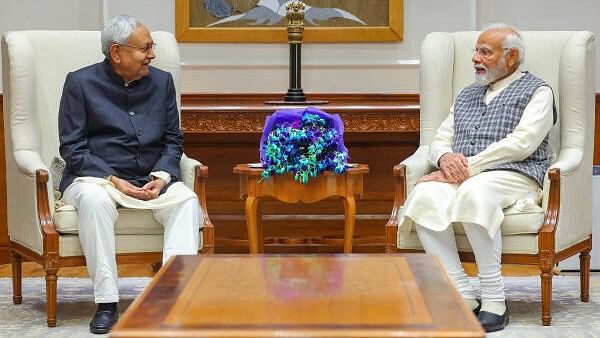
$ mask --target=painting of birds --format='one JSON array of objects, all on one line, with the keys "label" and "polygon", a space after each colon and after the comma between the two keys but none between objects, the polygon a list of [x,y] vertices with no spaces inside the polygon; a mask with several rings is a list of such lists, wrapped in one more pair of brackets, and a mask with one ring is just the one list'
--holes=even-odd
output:
[{"label": "painting of birds", "polygon": [[[239,21],[249,21],[248,25],[276,25],[286,18],[286,3],[291,0],[261,0],[251,9],[247,12],[235,15],[225,15],[231,12],[231,5],[225,0],[205,0],[204,7],[208,12],[211,8],[211,15],[221,19],[207,26],[217,26],[225,23]],[[334,18],[345,18],[366,26],[365,22],[353,14],[345,10],[338,8],[315,7],[307,5],[305,7],[305,21],[312,25],[319,26],[318,22]]]}]

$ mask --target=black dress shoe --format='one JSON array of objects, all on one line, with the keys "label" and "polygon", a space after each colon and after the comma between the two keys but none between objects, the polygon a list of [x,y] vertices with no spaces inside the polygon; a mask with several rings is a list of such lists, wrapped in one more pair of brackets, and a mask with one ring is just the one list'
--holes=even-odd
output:
[{"label": "black dress shoe", "polygon": [[509,314],[510,312],[507,304],[505,302],[506,306],[506,312],[502,315],[498,315],[490,312],[484,311],[480,311],[478,317],[480,323],[486,332],[493,332],[503,330],[509,322]]},{"label": "black dress shoe", "polygon": [[117,303],[100,303],[90,323],[90,332],[94,334],[104,334],[109,332],[112,327],[116,322],[118,318],[118,314]]}]

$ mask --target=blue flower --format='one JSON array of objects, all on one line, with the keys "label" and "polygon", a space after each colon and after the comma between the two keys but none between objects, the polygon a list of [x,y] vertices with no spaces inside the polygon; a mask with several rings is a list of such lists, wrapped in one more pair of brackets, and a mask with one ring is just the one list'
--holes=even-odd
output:
[{"label": "blue flower", "polygon": [[262,175],[263,179],[267,179],[272,175],[291,173],[296,181],[306,184],[311,178],[315,178],[319,172],[332,171],[339,175],[347,170],[348,153],[346,148],[343,144],[343,125],[338,115],[330,115],[314,108],[308,108],[302,111],[293,110],[276,112],[273,116],[280,117],[281,122],[271,123],[267,119],[267,126],[272,126],[271,130],[264,129],[269,133],[261,138],[261,160],[264,170]]}]

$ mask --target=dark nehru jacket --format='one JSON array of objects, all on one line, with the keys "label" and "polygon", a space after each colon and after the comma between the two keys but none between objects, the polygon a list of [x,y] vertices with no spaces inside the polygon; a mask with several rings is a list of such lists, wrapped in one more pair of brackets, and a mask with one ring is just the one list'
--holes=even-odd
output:
[{"label": "dark nehru jacket", "polygon": [[180,180],[180,161],[183,149],[183,136],[179,126],[179,116],[176,101],[176,92],[171,74],[150,66],[149,76],[125,84],[123,78],[114,72],[108,60],[83,68],[68,74],[65,81],[59,111],[60,154],[67,163],[59,189],[63,192],[76,177],[90,176],[103,178],[112,175],[125,179],[137,186],[142,186],[150,180],[149,173],[156,171],[164,171],[169,173],[173,182]]}]

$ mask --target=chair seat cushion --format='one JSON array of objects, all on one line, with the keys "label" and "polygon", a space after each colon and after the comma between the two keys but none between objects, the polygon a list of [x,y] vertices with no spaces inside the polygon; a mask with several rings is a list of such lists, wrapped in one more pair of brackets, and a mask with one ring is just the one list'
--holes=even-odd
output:
[{"label": "chair seat cushion", "polygon": [[[163,234],[164,230],[163,226],[154,219],[152,211],[146,210],[122,208],[118,208],[119,215],[115,227],[115,235],[130,235],[134,234],[159,235]],[[65,205],[55,210],[53,218],[57,231],[62,234],[78,234],[78,230],[77,226],[78,220],[78,211],[71,205]]]},{"label": "chair seat cushion", "polygon": [[[520,209],[517,207],[510,207],[504,210],[504,219],[501,225],[501,231],[503,235],[537,234],[541,228],[544,217],[544,210],[538,206],[530,207],[524,209]],[[456,234],[465,234],[464,229],[461,223],[454,224],[454,229]],[[410,221],[411,231],[415,231],[412,220]]]},{"label": "chair seat cushion", "polygon": [[[544,217],[543,209],[539,208],[539,210],[533,210],[525,212],[519,211],[512,208],[504,209],[504,219],[500,227],[502,235],[537,234],[541,228]],[[460,234],[465,234],[462,224],[455,224],[455,233]]]},{"label": "chair seat cushion", "polygon": [[[539,206],[530,204],[524,208],[522,202],[504,210],[504,219],[500,228],[502,233],[503,253],[534,254],[538,252],[538,234],[544,219],[544,210]],[[397,249],[423,250],[416,232],[415,227],[411,227],[409,234],[398,230],[397,237]],[[454,228],[458,250],[468,252],[472,251],[464,230],[462,223],[455,223]]]}]

